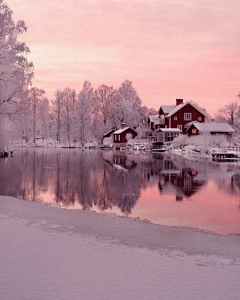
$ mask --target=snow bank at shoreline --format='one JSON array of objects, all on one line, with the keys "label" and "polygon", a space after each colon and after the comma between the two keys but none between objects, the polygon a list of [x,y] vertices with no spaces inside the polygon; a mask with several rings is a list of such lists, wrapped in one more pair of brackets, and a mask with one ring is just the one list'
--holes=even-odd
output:
[{"label": "snow bank at shoreline", "polygon": [[1,273],[5,275],[0,280],[0,299],[152,299],[238,299],[240,291],[239,282],[240,268],[240,235],[234,235],[226,236],[194,230],[195,229],[162,226],[113,215],[100,215],[88,211],[70,210],[49,207],[43,204],[24,201],[9,197],[0,197],[0,226],[1,242],[0,247]]}]

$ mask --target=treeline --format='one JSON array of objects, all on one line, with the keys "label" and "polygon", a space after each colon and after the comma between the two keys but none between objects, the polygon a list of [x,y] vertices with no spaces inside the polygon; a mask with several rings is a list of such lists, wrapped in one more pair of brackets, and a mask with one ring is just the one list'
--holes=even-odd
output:
[{"label": "treeline", "polygon": [[[1,68],[0,77],[0,147],[7,147],[9,143],[17,141],[23,141],[28,144],[36,145],[39,140],[44,141],[44,145],[48,145],[54,141],[57,143],[62,143],[70,145],[75,144],[84,145],[87,141],[92,140],[100,142],[104,133],[113,128],[119,128],[122,122],[125,122],[127,126],[138,127],[140,135],[144,133],[144,123],[149,112],[148,108],[142,105],[141,100],[133,86],[131,81],[127,80],[117,89],[103,84],[94,90],[94,89],[89,81],[85,81],[81,90],[77,92],[73,89],[67,87],[61,90],[56,90],[54,98],[50,100],[45,97],[45,91],[39,88],[31,87],[31,81],[34,75],[33,64],[27,60],[27,55],[30,51],[26,44],[18,41],[18,36],[26,31],[27,27],[23,21],[14,22],[12,17],[13,13],[11,9],[1,0],[0,1],[0,64]],[[149,113],[157,113],[152,108]]]},{"label": "treeline", "polygon": [[140,136],[146,134],[146,129],[145,125],[149,113],[157,113],[152,109],[149,110],[146,106],[143,106],[141,100],[133,86],[131,81],[127,80],[117,90],[112,87],[104,85],[100,85],[95,91],[90,82],[85,81],[80,92],[76,92],[76,90],[67,87],[62,90],[56,90],[53,100],[49,101],[45,96],[45,91],[34,87],[28,91],[28,96],[18,128],[18,138],[24,139],[26,143],[34,144],[39,143],[44,140],[45,145],[55,142],[71,146],[82,146],[87,142],[91,140],[99,143],[106,132],[113,128],[120,128],[121,124],[124,123],[129,126],[138,128]]}]

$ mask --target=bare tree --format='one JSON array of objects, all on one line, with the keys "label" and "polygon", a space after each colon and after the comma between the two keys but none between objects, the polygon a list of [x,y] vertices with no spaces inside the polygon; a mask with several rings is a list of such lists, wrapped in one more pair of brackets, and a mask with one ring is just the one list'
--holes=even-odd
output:
[{"label": "bare tree", "polygon": [[237,120],[239,116],[239,106],[237,101],[236,101],[229,103],[223,107],[219,109],[217,114],[216,117],[217,118],[223,118],[231,125],[236,125]]}]

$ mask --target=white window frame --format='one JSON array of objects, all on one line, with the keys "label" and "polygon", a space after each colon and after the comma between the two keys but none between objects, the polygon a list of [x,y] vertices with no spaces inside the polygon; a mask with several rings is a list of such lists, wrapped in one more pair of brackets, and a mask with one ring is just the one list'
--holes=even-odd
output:
[{"label": "white window frame", "polygon": [[192,119],[192,113],[184,113],[184,120],[187,121],[191,121]]},{"label": "white window frame", "polygon": [[174,116],[174,121],[177,121],[177,116]]},{"label": "white window frame", "polygon": [[181,130],[182,132],[182,125],[177,125],[177,128]]}]

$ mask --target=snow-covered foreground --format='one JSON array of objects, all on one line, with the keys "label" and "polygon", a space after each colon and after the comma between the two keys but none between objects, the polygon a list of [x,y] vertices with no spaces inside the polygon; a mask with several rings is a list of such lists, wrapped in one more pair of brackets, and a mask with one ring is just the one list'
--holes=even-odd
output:
[{"label": "snow-covered foreground", "polygon": [[240,236],[234,235],[226,236],[197,231],[193,229],[161,226],[131,219],[118,217],[114,215],[99,215],[91,212],[54,208],[41,204],[24,201],[9,197],[0,197],[0,269],[1,273],[0,282],[0,299],[7,299],[137,299],[239,299],[240,291],[239,281],[240,275]]}]

